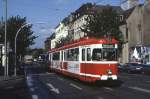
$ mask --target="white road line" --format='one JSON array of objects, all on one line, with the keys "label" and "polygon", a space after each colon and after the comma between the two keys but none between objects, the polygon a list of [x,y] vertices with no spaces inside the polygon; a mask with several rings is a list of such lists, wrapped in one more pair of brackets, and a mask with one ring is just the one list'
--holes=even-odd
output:
[{"label": "white road line", "polygon": [[105,99],[103,97],[99,96],[98,99]]},{"label": "white road line", "polygon": [[41,73],[39,74],[29,74],[32,76],[41,76],[54,74],[56,73]]},{"label": "white road line", "polygon": [[82,90],[82,88],[72,83],[70,83],[70,87],[71,86],[79,90]]},{"label": "white road line", "polygon": [[6,89],[11,89],[15,87],[13,86],[9,86],[9,87],[4,88]]},{"label": "white road line", "polygon": [[132,89],[143,92],[148,93],[150,93],[150,90],[138,87],[134,86],[135,87],[127,87],[131,89]]},{"label": "white road line", "polygon": [[51,83],[47,83],[47,86],[51,88],[51,91],[56,92],[54,93],[60,94],[60,93],[59,89],[54,87]]},{"label": "white road line", "polygon": [[30,88],[30,89],[33,93],[35,91],[34,88]]},{"label": "white road line", "polygon": [[63,81],[63,79],[59,77],[56,78],[60,80]]},{"label": "white road line", "polygon": [[32,99],[38,99],[38,96],[36,95],[32,95]]},{"label": "white road line", "polygon": [[104,87],[104,89],[111,91],[113,91],[113,89],[108,87]]},{"label": "white road line", "polygon": [[53,73],[47,72],[45,73],[48,74],[56,74],[52,72]]},{"label": "white road line", "polygon": [[150,81],[145,81],[148,83],[150,83]]},{"label": "white road line", "polygon": [[33,83],[32,77],[28,76],[27,77],[27,83],[29,87],[32,87],[33,86],[32,81]]}]

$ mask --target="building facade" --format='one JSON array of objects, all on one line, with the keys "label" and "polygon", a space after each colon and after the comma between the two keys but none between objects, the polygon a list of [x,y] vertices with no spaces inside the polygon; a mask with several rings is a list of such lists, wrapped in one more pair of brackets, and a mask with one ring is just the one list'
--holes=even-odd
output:
[{"label": "building facade", "polygon": [[68,30],[69,32],[68,27],[65,23],[63,23],[61,22],[55,29],[55,33],[54,31],[55,35],[55,39],[54,37],[51,41],[51,48],[55,48],[56,44],[56,42],[60,40],[62,38],[67,36],[68,34]]},{"label": "building facade", "polygon": [[100,13],[105,9],[109,7],[110,7],[117,11],[118,15],[119,15],[120,19],[122,19],[122,15],[121,15],[123,11],[120,6],[116,6],[104,5],[97,5],[89,3],[85,4],[84,4],[78,9],[76,11],[72,13],[61,22],[55,29],[55,35],[56,35],[54,39],[51,42],[51,48],[55,48],[56,44],[55,42],[56,42],[63,37],[67,37],[65,36],[70,35],[72,39],[73,40],[77,40],[86,36],[86,33],[85,33],[80,29],[85,27],[84,26],[87,24],[87,19],[89,15],[96,13]]},{"label": "building facade", "polygon": [[[122,53],[122,57],[121,62],[125,63],[129,62],[133,62],[133,58],[135,58],[135,50],[137,50],[138,54],[137,56],[136,54],[137,59],[136,60],[143,63],[149,63],[148,60],[150,60],[150,49],[149,51],[150,45],[150,41],[149,43],[150,37],[150,27],[149,29],[150,23],[150,4],[149,0],[146,4],[142,5],[135,6],[134,8],[130,9],[127,11],[125,11],[129,13],[126,13],[127,15],[125,24],[124,24],[120,26],[120,30],[122,31],[124,38],[124,42],[125,40],[123,47]],[[146,60],[148,61],[145,61]]]}]

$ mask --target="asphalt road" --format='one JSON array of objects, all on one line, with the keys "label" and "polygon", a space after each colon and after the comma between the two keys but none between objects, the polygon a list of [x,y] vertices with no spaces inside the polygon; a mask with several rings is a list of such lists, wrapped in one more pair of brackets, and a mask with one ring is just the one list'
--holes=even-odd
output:
[{"label": "asphalt road", "polygon": [[28,87],[29,87],[32,99],[150,99],[150,76],[143,75],[139,74],[131,74],[121,73],[119,76],[119,81],[114,83],[106,82],[88,83],[82,82],[76,79],[66,77],[52,72],[48,72],[41,68],[39,65],[36,64],[31,67],[31,66],[27,66],[26,70]]}]

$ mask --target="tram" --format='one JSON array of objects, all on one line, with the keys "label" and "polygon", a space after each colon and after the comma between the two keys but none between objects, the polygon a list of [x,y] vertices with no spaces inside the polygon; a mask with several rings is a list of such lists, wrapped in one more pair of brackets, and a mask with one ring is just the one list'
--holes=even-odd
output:
[{"label": "tram", "polygon": [[105,37],[100,39],[86,37],[81,39],[65,45],[59,48],[55,48],[50,50],[49,53],[49,59],[50,63],[49,68],[64,75],[70,76],[78,79],[84,81],[89,82],[93,82],[101,80],[105,80],[106,81],[111,79],[112,80],[117,80],[118,76],[118,71],[117,66],[118,62],[117,61],[117,57],[118,41],[113,38],[109,38]]}]

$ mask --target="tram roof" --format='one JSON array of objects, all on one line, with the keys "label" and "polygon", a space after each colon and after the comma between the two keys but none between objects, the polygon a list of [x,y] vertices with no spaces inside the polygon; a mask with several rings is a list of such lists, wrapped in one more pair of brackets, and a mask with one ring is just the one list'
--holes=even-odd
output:
[{"label": "tram roof", "polygon": [[54,48],[50,50],[50,52],[62,50],[69,48],[74,48],[75,47],[88,45],[95,44],[118,44],[118,41],[113,38],[112,37],[110,41],[110,38],[106,37],[102,38],[99,39],[90,37],[91,38],[88,37],[86,37],[79,40],[76,40],[63,46],[59,48]]}]

